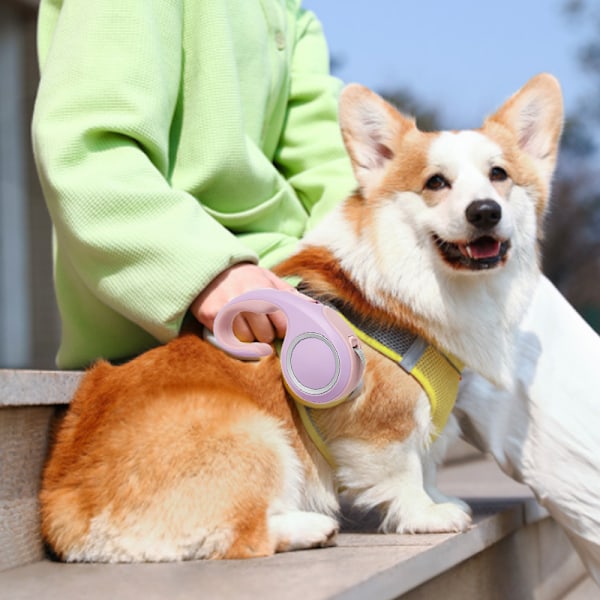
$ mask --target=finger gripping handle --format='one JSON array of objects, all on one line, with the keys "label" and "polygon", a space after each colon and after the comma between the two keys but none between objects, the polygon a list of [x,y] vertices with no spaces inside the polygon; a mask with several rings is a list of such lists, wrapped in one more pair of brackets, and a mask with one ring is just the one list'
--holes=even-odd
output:
[{"label": "finger gripping handle", "polygon": [[272,354],[273,350],[269,344],[258,342],[246,343],[238,339],[233,332],[233,321],[240,312],[271,313],[280,309],[271,302],[258,298],[247,298],[245,293],[227,303],[216,316],[214,324],[214,333],[218,343],[225,351],[241,359],[255,359]]}]

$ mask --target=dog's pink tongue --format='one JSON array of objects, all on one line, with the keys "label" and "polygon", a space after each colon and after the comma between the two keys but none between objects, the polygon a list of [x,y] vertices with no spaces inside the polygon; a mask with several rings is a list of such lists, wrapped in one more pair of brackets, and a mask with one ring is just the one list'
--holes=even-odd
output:
[{"label": "dog's pink tongue", "polygon": [[490,237],[483,237],[468,244],[459,246],[462,253],[472,259],[483,259],[495,257],[500,253],[501,242]]}]

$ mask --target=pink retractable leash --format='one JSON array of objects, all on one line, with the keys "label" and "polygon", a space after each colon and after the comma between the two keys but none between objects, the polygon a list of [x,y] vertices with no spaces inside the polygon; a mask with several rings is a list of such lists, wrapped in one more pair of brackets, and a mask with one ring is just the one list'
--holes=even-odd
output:
[{"label": "pink retractable leash", "polygon": [[214,326],[215,344],[233,356],[244,359],[256,359],[273,353],[271,345],[259,342],[243,343],[233,334],[232,326],[235,316],[241,312],[271,313],[281,309],[287,317],[287,329],[281,350],[281,365],[285,383],[294,397],[308,406],[319,408],[329,407],[344,401],[360,386],[364,369],[364,359],[359,341],[348,323],[334,310],[300,293],[268,289],[261,289],[245,293],[227,303],[217,315]]}]

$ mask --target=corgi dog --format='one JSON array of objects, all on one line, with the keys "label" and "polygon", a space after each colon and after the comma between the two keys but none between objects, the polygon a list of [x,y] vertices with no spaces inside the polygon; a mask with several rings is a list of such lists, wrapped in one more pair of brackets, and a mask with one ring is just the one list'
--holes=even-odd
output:
[{"label": "corgi dog", "polygon": [[[361,389],[344,403],[310,413],[333,460],[328,462],[301,421],[298,406],[283,385],[279,360],[275,355],[245,363],[224,353],[191,329],[172,341],[117,367],[100,360],[85,375],[54,440],[44,472],[40,495],[43,537],[62,561],[120,562],[259,557],[277,552],[333,545],[339,527],[340,493],[365,510],[380,509],[382,532],[461,532],[471,526],[469,508],[462,500],[446,497],[435,488],[434,474],[447,439],[435,421],[427,386],[386,354],[378,344],[363,344],[366,365]],[[513,336],[539,277],[539,245],[563,121],[562,97],[558,82],[546,73],[533,78],[475,131],[420,132],[415,123],[371,91],[354,83],[344,89],[340,98],[339,123],[359,188],[306,236],[294,255],[275,270],[279,275],[300,277],[302,292],[335,307],[351,321],[385,332],[401,331],[422,341],[453,372],[467,366],[500,386],[511,386]]]}]

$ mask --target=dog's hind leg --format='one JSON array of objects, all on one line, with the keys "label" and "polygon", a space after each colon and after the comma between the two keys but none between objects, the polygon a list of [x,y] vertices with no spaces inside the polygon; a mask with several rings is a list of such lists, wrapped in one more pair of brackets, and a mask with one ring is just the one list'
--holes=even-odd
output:
[{"label": "dog's hind leg", "polygon": [[[271,459],[264,462],[272,467],[270,473],[277,472],[277,485],[272,487],[272,494],[266,494],[264,489],[259,490],[266,496],[270,497],[267,509],[260,512],[260,531],[258,537],[262,540],[260,554],[265,555],[280,552],[329,546],[334,545],[339,526],[338,521],[327,513],[334,508],[322,504],[323,513],[304,509],[311,492],[311,486],[306,481],[303,467],[285,432],[278,427],[273,428],[265,427],[267,422],[263,421],[262,426],[265,431],[260,437],[262,442],[269,438]],[[253,524],[251,536],[239,530],[237,538],[226,558],[237,558],[260,555],[247,553],[250,546],[255,553],[258,547],[256,543],[250,543],[245,539],[256,538],[256,528]],[[245,511],[248,516],[255,511]]]},{"label": "dog's hind leg", "polygon": [[337,500],[333,506],[327,501],[327,497],[323,495],[306,480],[299,459],[290,446],[280,449],[279,458],[285,466],[283,470],[284,475],[280,493],[270,506],[268,516],[268,525],[271,542],[276,552],[322,547],[334,545],[339,527],[338,521],[332,516],[337,507]]},{"label": "dog's hind leg", "polygon": [[339,529],[338,522],[330,516],[315,512],[295,511],[289,511],[284,513],[276,514],[269,517],[269,529],[275,543],[276,552],[331,546],[335,544],[336,535]]}]

